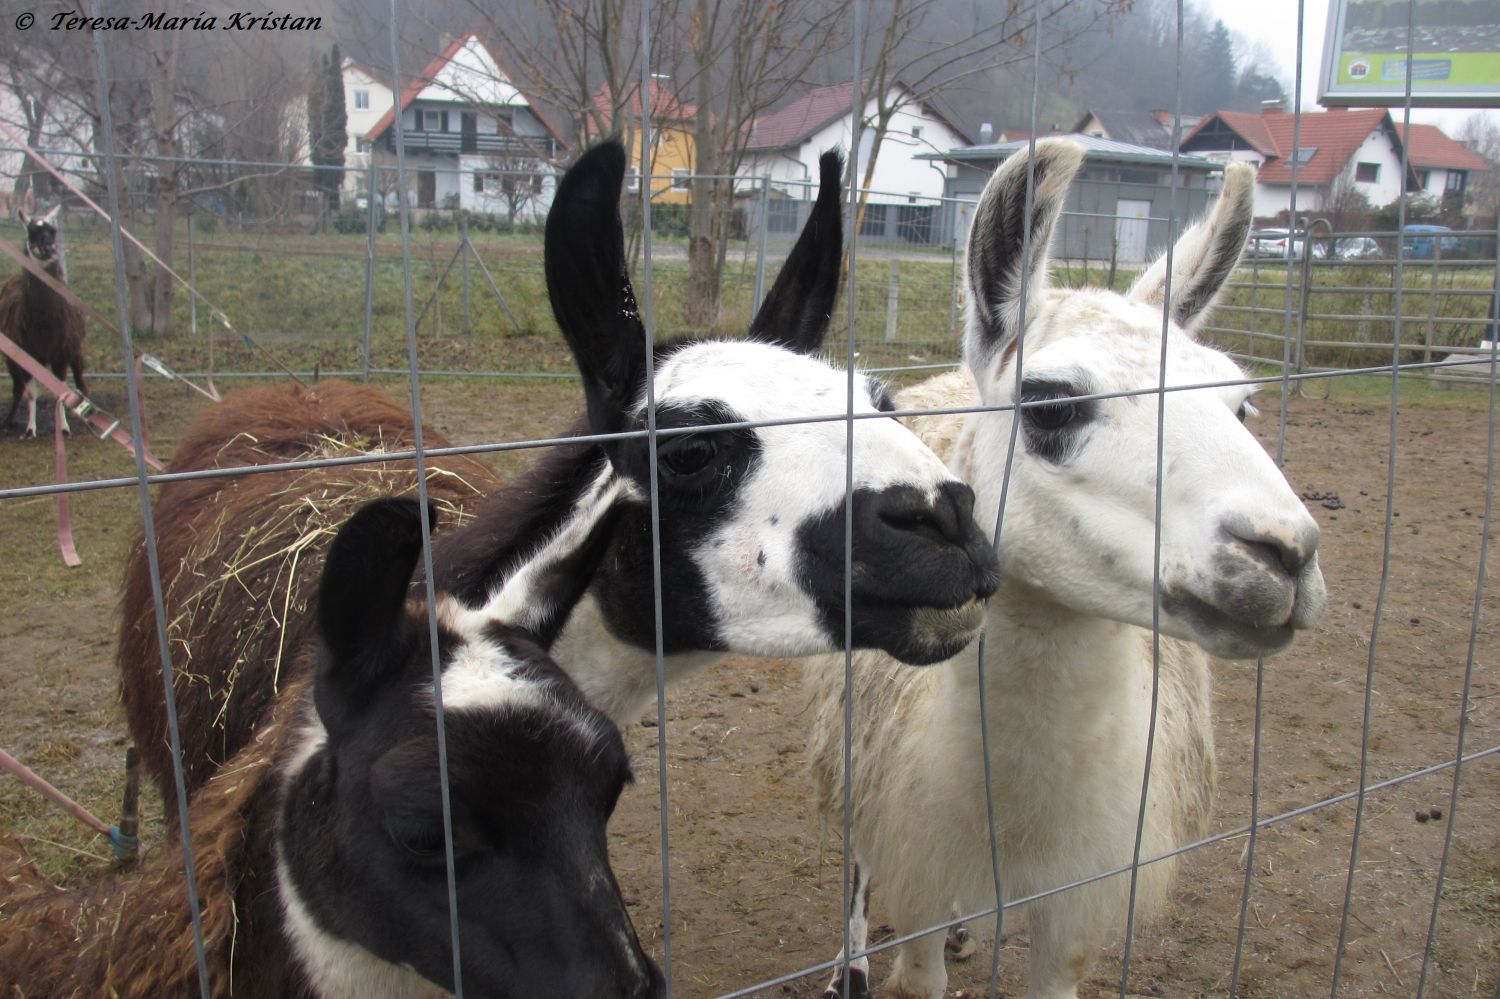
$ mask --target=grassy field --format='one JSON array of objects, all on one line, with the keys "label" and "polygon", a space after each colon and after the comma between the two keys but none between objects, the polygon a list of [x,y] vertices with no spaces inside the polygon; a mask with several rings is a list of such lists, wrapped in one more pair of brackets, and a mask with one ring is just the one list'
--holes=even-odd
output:
[{"label": "grassy field", "polygon": [[[180,289],[175,300],[175,333],[169,338],[140,337],[137,345],[178,370],[269,371],[280,362],[301,371],[361,371],[365,307],[366,243],[364,235],[230,232],[221,227],[195,239],[198,332],[192,333],[189,296]],[[411,283],[423,371],[569,372],[573,367],[553,322],[543,280],[540,235],[470,232],[482,265],[470,261],[467,333],[458,233],[416,226],[411,239]],[[1206,338],[1239,356],[1278,361],[1283,355],[1285,330],[1303,328],[1305,370],[1389,364],[1396,309],[1393,262],[1314,265],[1305,295],[1298,267],[1288,284],[1286,267],[1249,260],[1237,271]],[[955,361],[961,312],[955,297],[963,278],[951,255],[940,251],[860,247],[855,325],[860,363],[867,368]],[[1475,346],[1483,339],[1495,278],[1492,264],[1407,262],[1402,283],[1403,361],[1439,358],[1450,348]],[[687,262],[681,239],[660,238],[653,245],[652,281],[654,326],[661,337],[693,332],[731,335],[746,328],[751,315],[756,271],[755,246],[737,242],[726,259],[721,317],[713,330],[692,330],[686,322]],[[370,363],[376,368],[406,368],[403,247],[393,224],[374,241]],[[67,234],[70,280],[84,298],[109,317],[115,316],[112,263],[106,231],[81,229]],[[1127,286],[1139,272],[1063,262],[1053,267],[1056,284]],[[121,370],[119,342],[100,328],[90,328],[89,364],[96,372]],[[838,303],[828,352],[842,357],[847,334],[847,304]],[[765,273],[769,287],[787,250],[773,245]],[[185,275],[188,268],[184,225],[175,265]],[[231,320],[232,332],[209,319],[216,308]],[[0,237],[19,239],[19,228],[7,226]],[[637,293],[644,287],[641,264],[635,264]]]}]

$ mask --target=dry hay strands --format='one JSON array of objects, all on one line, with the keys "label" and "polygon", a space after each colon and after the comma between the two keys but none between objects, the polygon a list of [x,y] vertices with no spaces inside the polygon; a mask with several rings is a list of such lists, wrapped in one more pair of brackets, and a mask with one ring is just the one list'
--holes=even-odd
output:
[{"label": "dry hay strands", "polygon": [[[311,604],[327,546],[340,525],[362,505],[381,496],[412,494],[418,486],[414,459],[400,459],[271,471],[233,477],[172,481],[161,486],[154,508],[176,697],[189,793],[245,744],[288,679],[299,674],[298,648],[311,635]],[[376,455],[410,450],[415,433],[409,414],[373,389],[331,381],[314,388],[285,385],[239,391],[205,412],[186,433],[172,462],[172,471]],[[131,733],[170,807],[175,798],[150,588],[142,541],[138,541],[127,564],[119,654],[123,698]],[[427,497],[447,530],[467,520],[484,496],[500,483],[486,465],[465,456],[444,456],[427,462]],[[431,447],[447,446],[440,434],[428,434]]]}]

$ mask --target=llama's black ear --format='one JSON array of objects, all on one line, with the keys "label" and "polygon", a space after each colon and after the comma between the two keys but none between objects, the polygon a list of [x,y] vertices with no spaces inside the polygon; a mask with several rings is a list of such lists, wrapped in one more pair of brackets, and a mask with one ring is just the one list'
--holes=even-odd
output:
[{"label": "llama's black ear", "polygon": [[[410,498],[383,498],[364,505],[340,528],[330,546],[318,590],[318,624],[326,653],[316,676],[316,702],[325,724],[378,683],[397,662],[406,621],[404,611],[409,586],[422,548],[422,525],[418,501]],[[429,531],[436,523],[436,511],[429,505]]]},{"label": "llama's black ear", "polygon": [[619,141],[609,140],[586,151],[561,179],[546,222],[544,259],[548,292],[556,320],[574,355],[584,384],[591,428],[594,433],[616,432],[624,427],[624,413],[642,387],[645,368],[645,333],[627,271],[619,204],[625,169],[625,151]]},{"label": "llama's black ear", "polygon": [[842,266],[843,213],[842,156],[836,149],[823,153],[819,161],[820,178],[818,195],[811,214],[772,287],[752,321],[749,332],[750,339],[782,345],[803,354],[817,353],[826,335],[839,289]]},{"label": "llama's black ear", "polygon": [[[1238,263],[1245,246],[1253,218],[1255,170],[1248,162],[1227,166],[1219,198],[1208,215],[1184,231],[1172,251],[1171,319],[1190,331],[1196,331],[1206,320],[1226,281]],[[1166,296],[1167,257],[1164,253],[1136,280],[1127,293],[1127,298],[1161,308]]]},{"label": "llama's black ear", "polygon": [[[1051,139],[1036,143],[1034,157],[1018,151],[1005,161],[986,184],[972,222],[967,253],[968,304],[963,349],[965,361],[976,372],[1012,345],[1023,331],[1027,317],[1020,312],[1023,292],[1030,310],[1044,292],[1049,258],[1048,248],[1070,184],[1083,162],[1084,148],[1069,140]],[[1030,213],[1026,208],[1030,189]]]}]

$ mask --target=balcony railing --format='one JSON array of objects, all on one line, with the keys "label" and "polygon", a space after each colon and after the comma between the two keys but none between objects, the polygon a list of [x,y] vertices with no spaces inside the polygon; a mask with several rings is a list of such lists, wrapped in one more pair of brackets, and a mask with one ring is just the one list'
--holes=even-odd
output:
[{"label": "balcony railing", "polygon": [[[405,130],[405,152],[426,152],[450,154],[466,153],[550,159],[556,156],[556,141],[549,136],[522,137],[504,136],[496,134],[427,131]],[[395,153],[395,131],[388,130],[383,141],[385,151]]]}]

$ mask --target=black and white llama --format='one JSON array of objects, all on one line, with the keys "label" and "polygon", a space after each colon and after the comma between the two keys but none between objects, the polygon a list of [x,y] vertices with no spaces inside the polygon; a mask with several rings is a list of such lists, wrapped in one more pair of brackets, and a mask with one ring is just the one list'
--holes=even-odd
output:
[{"label": "black and white llama", "polygon": [[[432,999],[455,991],[429,623],[426,602],[407,598],[422,542],[417,501],[384,498],[362,507],[333,537],[318,585],[316,634],[299,652],[303,666],[248,745],[194,795],[189,811],[211,994],[239,999],[292,996]],[[593,708],[543,650],[552,637],[527,623],[576,600],[601,554],[589,520],[575,520],[536,555],[537,572],[501,590],[488,605],[469,609],[442,595],[436,605],[456,881],[457,923],[464,994],[499,999],[557,996],[578,999],[655,999],[665,993],[660,973],[640,946],[608,861],[605,827],[630,773],[619,730]],[[25,995],[109,995],[133,999],[197,993],[197,966],[180,849],[159,850],[142,869],[70,896],[44,891],[28,902],[7,897],[0,920],[0,977]]]},{"label": "black and white llama", "polygon": [[[654,386],[659,438],[664,643],[668,681],[682,677],[722,654],[805,655],[842,647],[846,426],[843,420],[715,430],[712,424],[838,414],[846,408],[847,376],[816,358],[838,291],[842,245],[839,157],[824,156],[817,205],[744,341],[682,340],[656,346]],[[538,572],[535,555],[580,516],[596,522],[606,551],[580,604],[526,609],[538,631],[564,630],[552,653],[593,704],[619,723],[634,722],[655,696],[653,569],[646,438],[552,447],[522,479],[500,490],[448,458],[444,483],[480,484],[483,502],[454,489],[453,500],[477,517],[439,533],[433,548],[436,586],[470,606],[482,606],[506,586]],[[994,551],[971,518],[972,493],[909,431],[879,412],[890,406],[879,383],[859,376],[854,384],[854,457],[853,642],[919,664],[953,655],[973,638],[982,616],[979,601],[999,583]],[[626,157],[616,142],[587,151],[561,181],[548,221],[546,255],[549,293],[584,380],[589,431],[639,431],[645,426],[645,341],[626,271],[619,202]],[[166,599],[189,794],[249,740],[276,687],[298,670],[280,651],[304,624],[297,612],[226,650],[209,647],[200,636],[215,625],[198,593],[235,567],[199,558],[193,573],[168,572]],[[174,472],[313,456],[326,440],[380,440],[397,449],[411,442],[411,416],[367,388],[327,383],[316,388],[244,389],[205,411],[181,441],[169,469]],[[173,782],[144,544],[136,543],[127,567],[120,647],[121,686],[131,733],[170,804]],[[160,487],[156,519],[191,517],[284,472],[252,477],[174,481]],[[167,531],[160,542],[174,552],[183,533]]]},{"label": "black and white llama", "polygon": [[[829,152],[821,158],[817,204],[744,340],[679,339],[655,345],[653,387],[657,427],[663,636],[668,683],[681,678],[728,652],[795,657],[838,649],[844,644],[844,532],[846,480],[846,375],[813,355],[821,348],[837,298],[842,254],[841,158]],[[578,507],[607,503],[613,522],[606,556],[587,595],[567,623],[553,652],[592,703],[621,723],[634,721],[655,697],[655,647],[648,439],[640,436],[553,449],[524,480],[480,511],[474,522],[441,538],[435,554],[439,585],[472,604],[528,565],[530,545]],[[877,415],[891,406],[880,382],[858,375],[854,391],[853,516],[853,643],[916,665],[940,661],[971,642],[982,615],[979,602],[999,583],[995,553],[971,517],[973,493],[900,423]],[[646,341],[626,267],[619,203],[626,158],[619,143],[607,142],[587,151],[561,180],[547,223],[545,261],[552,308],[582,372],[590,432],[604,434],[646,429]],[[731,426],[829,415],[832,420],[765,426]]]},{"label": "black and white llama", "polygon": [[[87,395],[83,355],[85,327],[81,312],[28,271],[11,277],[0,289],[0,330],[61,380],[69,368],[78,391]],[[30,219],[23,209],[18,214],[26,230],[25,253],[60,282],[66,279],[56,224],[59,207],[55,207],[42,216]],[[9,427],[24,396],[29,406],[25,436],[37,436],[37,389],[31,375],[7,356],[6,364],[12,383],[13,400],[4,423]],[[60,415],[65,433],[69,430],[65,416]]]}]

